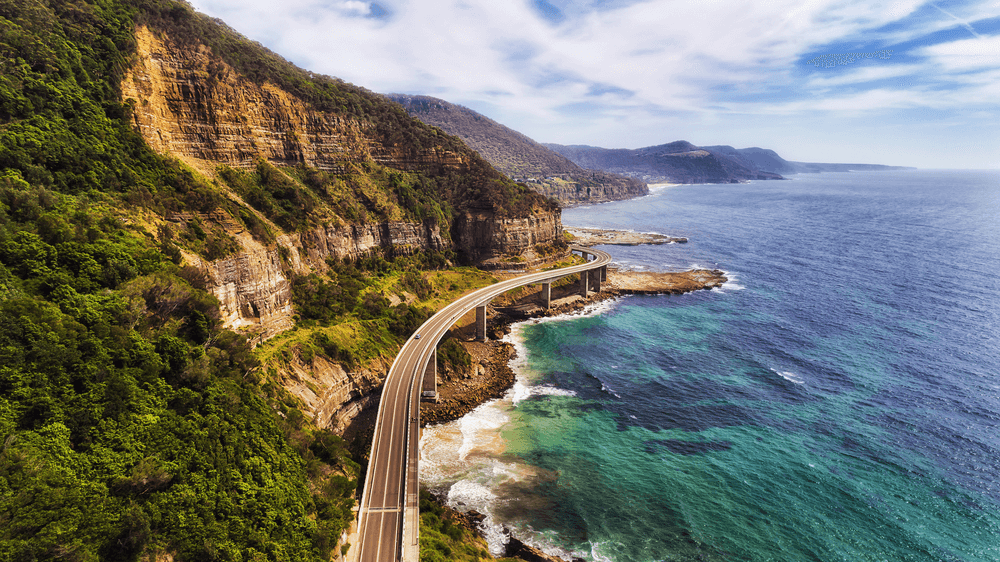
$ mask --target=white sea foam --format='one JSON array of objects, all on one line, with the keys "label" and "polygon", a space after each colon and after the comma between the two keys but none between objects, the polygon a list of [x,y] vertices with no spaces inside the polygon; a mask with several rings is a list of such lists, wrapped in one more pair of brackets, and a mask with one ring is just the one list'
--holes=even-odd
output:
[{"label": "white sea foam", "polygon": [[737,274],[733,272],[723,270],[723,273],[728,280],[720,286],[712,289],[714,291],[721,292],[742,290],[746,288],[745,286],[741,285]]},{"label": "white sea foam", "polygon": [[481,521],[479,528],[487,542],[490,552],[495,556],[502,556],[506,549],[505,546],[508,541],[508,537],[504,531],[503,526],[495,521],[490,508],[496,496],[487,486],[470,480],[460,480],[452,485],[448,490],[446,504],[450,507],[464,511],[473,509],[483,514],[485,518]]},{"label": "white sea foam", "polygon": [[621,297],[590,304],[581,310],[552,317],[532,319],[512,324],[510,333],[502,339],[512,344],[516,350],[515,358],[509,363],[516,376],[515,383],[506,396],[515,407],[523,400],[533,395],[564,396],[577,396],[573,391],[562,389],[548,385],[535,385],[531,383],[537,378],[529,366],[527,349],[522,334],[524,326],[544,323],[565,321],[600,315],[613,309],[621,299],[626,297]]},{"label": "white sea foam", "polygon": [[609,393],[617,398],[622,398],[619,394],[602,382],[601,387],[602,391]]},{"label": "white sea foam", "polygon": [[778,371],[774,369],[769,369],[773,372],[777,374],[786,380],[793,383],[798,384],[804,384],[805,382],[800,376],[792,372],[786,371]]},{"label": "white sea foam", "polygon": [[682,184],[668,183],[656,183],[652,184],[648,184],[648,189],[650,194],[654,194],[669,188],[674,187],[681,185]]},{"label": "white sea foam", "polygon": [[[515,385],[504,397],[482,404],[458,420],[430,427],[424,429],[420,445],[420,481],[435,489],[446,490],[446,504],[462,511],[475,510],[486,516],[479,527],[489,545],[490,552],[498,557],[503,554],[508,538],[501,523],[494,518],[494,506],[504,498],[498,498],[496,490],[504,484],[527,481],[536,478],[542,470],[515,460],[504,454],[507,444],[501,431],[510,428],[511,411],[520,401],[532,396],[575,396],[575,392],[546,384],[535,384],[536,377],[529,366],[522,331],[524,326],[543,322],[556,322],[601,314],[614,308],[617,298],[590,305],[580,311],[560,316],[515,323],[505,340],[513,344],[517,353],[510,365],[516,375]],[[571,553],[555,546],[557,541],[529,529],[521,539],[556,556],[583,556],[587,553]]]},{"label": "white sea foam", "polygon": [[590,554],[592,559],[596,562],[612,562],[612,558],[608,556],[601,553],[602,548],[605,542],[599,541],[591,542],[591,550]]},{"label": "white sea foam", "polygon": [[496,496],[490,489],[480,483],[469,480],[460,480],[452,485],[448,490],[447,501],[448,505],[463,506],[469,506],[473,508],[479,508],[486,509]]},{"label": "white sea foam", "polygon": [[462,435],[462,443],[458,451],[458,457],[460,461],[464,461],[470,452],[478,448],[486,447],[492,450],[500,449],[501,453],[503,446],[502,439],[499,434],[499,430],[510,420],[495,404],[489,403],[482,405],[458,420],[458,424]]}]

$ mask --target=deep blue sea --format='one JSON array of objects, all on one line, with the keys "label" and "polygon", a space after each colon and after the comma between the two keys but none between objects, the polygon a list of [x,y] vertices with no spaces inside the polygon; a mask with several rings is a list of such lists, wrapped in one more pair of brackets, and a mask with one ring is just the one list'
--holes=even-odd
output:
[{"label": "deep blue sea", "polygon": [[[627,229],[690,237],[689,244],[604,247],[622,268],[662,271],[707,267],[728,271],[731,281],[723,289],[676,296],[628,297],[601,304],[586,314],[518,324],[510,337],[519,349],[517,386],[506,398],[483,406],[461,420],[426,430],[422,443],[421,479],[449,496],[450,504],[487,513],[494,532],[503,523],[521,538],[554,554],[618,562],[672,560],[798,561],[997,561],[1000,551],[1000,172],[920,171],[798,174],[789,181],[668,187],[643,198],[563,211],[565,225]],[[493,549],[499,549],[503,538],[493,534]]]}]

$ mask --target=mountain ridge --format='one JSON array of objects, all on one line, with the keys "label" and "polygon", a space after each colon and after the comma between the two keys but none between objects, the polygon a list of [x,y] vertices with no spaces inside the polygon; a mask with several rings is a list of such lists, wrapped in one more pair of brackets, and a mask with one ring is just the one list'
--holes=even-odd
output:
[{"label": "mountain ridge", "polygon": [[650,183],[734,183],[751,180],[772,179],[783,179],[779,174],[749,167],[735,158],[703,149],[685,141],[675,141],[670,143],[636,149],[608,149],[583,145],[544,144],[549,148],[565,156],[579,165],[637,178]]},{"label": "mountain ridge", "polygon": [[605,171],[585,169],[523,134],[513,130],[471,109],[436,98],[422,95],[386,94],[387,98],[399,103],[411,115],[460,138],[494,165],[498,170],[517,181],[528,184],[533,190],[556,199],[564,206],[628,199],[648,194],[648,189],[643,182]]},{"label": "mountain ridge", "polygon": [[913,169],[906,167],[868,164],[806,163],[785,160],[773,150],[754,147],[739,149],[726,145],[717,145],[698,147],[687,141],[676,141],[669,143],[635,149],[610,149],[586,145],[544,144],[548,147],[582,166],[590,166],[643,179],[650,182],[689,183],[731,183],[735,181],[770,179],[783,179],[782,174],[854,171],[869,171]]}]

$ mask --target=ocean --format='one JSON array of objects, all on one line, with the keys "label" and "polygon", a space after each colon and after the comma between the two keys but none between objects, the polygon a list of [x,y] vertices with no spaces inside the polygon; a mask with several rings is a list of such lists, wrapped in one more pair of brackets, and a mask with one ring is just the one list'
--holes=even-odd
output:
[{"label": "ocean", "polygon": [[603,246],[623,269],[665,271],[704,267],[726,270],[731,280],[720,289],[677,296],[631,296],[601,303],[580,314],[516,324],[509,337],[518,349],[516,387],[504,398],[483,405],[460,420],[426,429],[421,441],[420,481],[446,495],[451,506],[485,512],[493,552],[502,550],[500,526],[551,554],[617,562],[673,560],[786,561],[1000,561],[1000,171],[915,171],[796,174],[790,180],[664,188],[640,199],[564,210],[563,223],[572,226],[626,229],[689,237],[687,245]]}]

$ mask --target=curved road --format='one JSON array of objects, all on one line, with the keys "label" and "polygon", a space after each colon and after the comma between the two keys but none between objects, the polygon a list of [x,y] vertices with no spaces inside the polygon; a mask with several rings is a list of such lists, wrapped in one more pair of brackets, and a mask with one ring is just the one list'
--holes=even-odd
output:
[{"label": "curved road", "polygon": [[595,260],[580,265],[521,276],[480,289],[453,302],[425,322],[400,350],[387,376],[379,405],[372,447],[360,509],[357,554],[356,560],[363,562],[407,560],[416,562],[419,557],[418,533],[419,521],[418,505],[419,405],[423,375],[428,362],[434,355],[437,344],[455,322],[475,307],[485,304],[500,294],[520,286],[555,279],[605,266],[611,261],[610,255],[602,251],[573,246],[572,250],[595,256]]}]

